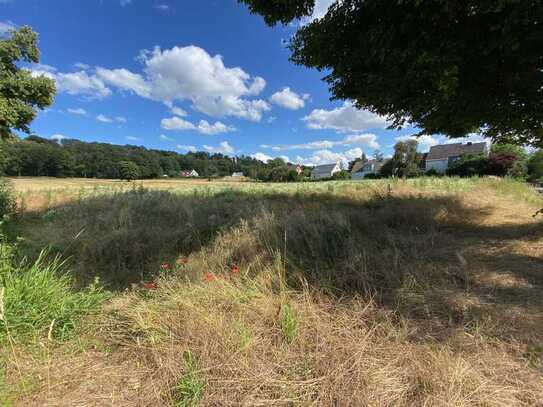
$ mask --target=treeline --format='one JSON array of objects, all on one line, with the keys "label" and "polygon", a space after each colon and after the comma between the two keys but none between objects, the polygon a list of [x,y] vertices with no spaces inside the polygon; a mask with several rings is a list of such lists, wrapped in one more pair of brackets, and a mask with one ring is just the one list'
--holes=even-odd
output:
[{"label": "treeline", "polygon": [[[236,172],[242,172],[245,176],[264,181],[295,181],[302,176],[297,174],[296,167],[287,163],[280,159],[275,159],[265,163],[249,156],[231,157],[221,154],[212,154],[205,152],[192,152],[181,154],[175,152],[149,149],[143,147],[127,145],[123,146],[95,142],[89,143],[73,139],[62,140],[62,144],[36,136],[30,136],[21,140],[0,143],[0,175],[17,176],[79,177],[88,178],[117,179],[125,177],[128,164],[132,178],[143,179],[159,178],[165,176],[179,178],[181,171],[194,170],[202,177],[220,177],[229,176]],[[310,170],[304,169],[306,173]]]}]

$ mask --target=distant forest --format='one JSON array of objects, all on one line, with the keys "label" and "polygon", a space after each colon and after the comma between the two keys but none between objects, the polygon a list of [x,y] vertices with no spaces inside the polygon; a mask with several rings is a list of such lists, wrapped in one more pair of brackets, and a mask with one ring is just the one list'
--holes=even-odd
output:
[{"label": "distant forest", "polygon": [[286,163],[281,159],[274,159],[266,163],[248,156],[232,157],[221,154],[212,154],[205,152],[190,152],[186,154],[180,154],[176,152],[148,149],[144,147],[128,145],[124,146],[93,142],[89,143],[74,139],[64,139],[61,145],[55,141],[32,135],[22,140],[0,142],[0,175],[15,176],[32,176],[73,177],[115,179],[122,178],[122,166],[129,162],[135,164],[138,179],[147,179],[166,177],[179,177],[182,170],[196,170],[201,177],[220,177],[229,176],[236,172],[241,172],[248,177],[265,181],[296,181],[305,176],[309,175],[310,169],[306,167],[301,175],[296,172],[296,166]]}]

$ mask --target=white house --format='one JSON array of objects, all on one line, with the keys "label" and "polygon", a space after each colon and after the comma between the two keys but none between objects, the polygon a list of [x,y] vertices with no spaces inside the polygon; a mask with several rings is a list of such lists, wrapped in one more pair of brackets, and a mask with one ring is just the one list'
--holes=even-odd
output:
[{"label": "white house", "polygon": [[327,179],[332,178],[334,174],[341,171],[341,167],[339,162],[338,163],[322,165],[314,167],[311,174],[311,179],[314,180]]},{"label": "white house", "polygon": [[426,171],[434,170],[438,173],[445,173],[451,164],[464,155],[470,154],[471,155],[488,155],[489,151],[487,143],[483,142],[479,143],[470,143],[465,144],[459,143],[452,144],[438,145],[431,147],[426,159]]},{"label": "white house", "polygon": [[199,175],[197,171],[193,170],[184,170],[186,171],[181,171],[180,175],[183,177],[189,178],[192,177],[199,177]]},{"label": "white house", "polygon": [[352,179],[362,179],[369,175],[377,175],[382,167],[387,161],[381,160],[382,161],[375,160],[371,160],[366,162],[360,161],[355,162],[351,171],[351,175]]},{"label": "white house", "polygon": [[232,177],[242,177],[244,176],[243,172],[234,172],[232,175]]}]

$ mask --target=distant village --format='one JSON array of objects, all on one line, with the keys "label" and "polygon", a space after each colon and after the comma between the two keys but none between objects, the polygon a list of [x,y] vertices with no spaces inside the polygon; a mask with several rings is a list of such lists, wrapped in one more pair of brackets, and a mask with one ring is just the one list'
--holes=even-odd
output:
[{"label": "distant village", "polygon": [[[432,146],[428,153],[424,153],[419,161],[420,170],[422,173],[439,174],[446,174],[450,167],[463,157],[468,155],[488,157],[490,151],[488,144],[484,142],[474,143],[469,142],[464,144],[460,143],[448,144]],[[382,156],[368,159],[365,156],[353,161],[348,169],[344,168],[342,162],[314,166],[310,171],[309,178],[313,181],[335,179],[339,173],[347,173],[346,177],[355,180],[380,177],[382,168],[392,159],[387,159]],[[183,170],[179,175],[184,178],[192,178],[199,177],[198,171],[193,170]],[[304,167],[300,165],[289,165],[292,169],[300,177],[304,172]],[[244,172],[234,172],[230,177],[240,179],[245,177]]]}]

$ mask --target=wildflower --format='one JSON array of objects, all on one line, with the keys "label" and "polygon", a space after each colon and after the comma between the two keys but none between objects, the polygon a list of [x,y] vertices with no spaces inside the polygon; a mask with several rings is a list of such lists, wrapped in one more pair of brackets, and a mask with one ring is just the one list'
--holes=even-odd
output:
[{"label": "wildflower", "polygon": [[161,270],[165,271],[169,270],[170,267],[168,263],[162,263],[161,266]]},{"label": "wildflower", "polygon": [[231,272],[236,275],[239,275],[240,273],[240,268],[235,265],[231,267]]},{"label": "wildflower", "polygon": [[208,272],[204,273],[204,281],[209,282],[211,282],[215,280],[215,276],[211,273]]},{"label": "wildflower", "polygon": [[145,282],[143,285],[144,288],[150,290],[158,289],[157,288],[157,283],[153,281],[149,282]]}]

